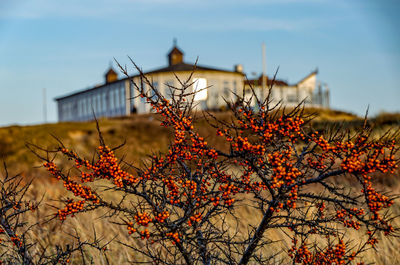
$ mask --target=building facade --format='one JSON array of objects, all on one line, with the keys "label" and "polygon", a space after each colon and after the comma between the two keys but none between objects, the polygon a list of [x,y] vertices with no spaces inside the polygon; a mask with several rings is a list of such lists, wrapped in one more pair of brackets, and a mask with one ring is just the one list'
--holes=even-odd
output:
[{"label": "building facade", "polygon": [[[245,92],[245,96],[249,101],[252,97],[252,104],[255,108],[256,100],[252,95],[254,91],[259,99],[265,99],[269,94],[270,101],[272,105],[279,103],[279,102],[288,107],[294,107],[301,103],[304,103],[306,107],[329,108],[329,90],[327,86],[322,87],[321,83],[317,81],[318,70],[315,70],[295,84],[288,84],[287,82],[280,80],[274,80],[262,75],[257,79],[248,80],[244,81]],[[264,86],[263,83],[263,77],[264,79]]]},{"label": "building facade", "polygon": [[[259,79],[247,80],[241,65],[236,65],[233,70],[225,70],[192,64],[184,62],[184,54],[175,44],[167,56],[168,66],[143,73],[151,81],[153,86],[167,99],[171,97],[171,87],[180,87],[177,77],[181,80],[187,80],[190,76],[192,84],[188,90],[198,92],[194,95],[198,110],[218,110],[226,107],[226,101],[235,102],[235,93],[240,95],[245,87],[246,97],[250,97],[251,86],[259,97],[265,97],[272,81],[265,76],[266,82],[262,87],[262,75]],[[82,121],[91,120],[95,117],[112,117],[128,115],[135,113],[149,113],[151,109],[150,105],[146,103],[145,98],[138,97],[138,93],[131,82],[148,88],[145,83],[140,84],[140,76],[136,75],[119,79],[117,72],[111,68],[106,72],[104,83],[100,85],[64,96],[56,98],[59,121]],[[318,107],[329,107],[329,95],[327,91],[322,92],[321,87],[317,88],[316,76],[318,72],[313,72],[295,85],[289,85],[285,82],[277,80],[273,83],[272,96],[273,100],[288,105],[296,105],[303,100],[308,105]],[[256,100],[252,103],[256,108]]]}]

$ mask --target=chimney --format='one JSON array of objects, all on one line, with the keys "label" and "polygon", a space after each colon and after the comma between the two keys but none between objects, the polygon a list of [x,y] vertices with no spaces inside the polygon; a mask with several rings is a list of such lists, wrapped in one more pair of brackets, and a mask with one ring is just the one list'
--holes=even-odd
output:
[{"label": "chimney", "polygon": [[236,72],[243,73],[243,68],[242,64],[236,64],[234,67],[234,71]]}]

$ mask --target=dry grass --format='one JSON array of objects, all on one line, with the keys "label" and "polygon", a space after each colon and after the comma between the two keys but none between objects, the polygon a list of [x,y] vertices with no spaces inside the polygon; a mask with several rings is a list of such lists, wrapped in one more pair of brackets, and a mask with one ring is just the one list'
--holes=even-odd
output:
[{"label": "dry grass", "polygon": [[[33,241],[43,246],[48,246],[73,244],[73,238],[69,235],[79,234],[83,240],[92,240],[94,232],[106,242],[112,240],[106,253],[112,264],[131,264],[130,261],[140,261],[144,258],[139,254],[131,252],[128,248],[122,246],[120,242],[139,246],[143,245],[141,242],[130,239],[126,227],[110,223],[110,220],[102,217],[104,213],[99,211],[80,214],[74,218],[69,218],[63,223],[56,219],[33,228],[31,234]],[[27,221],[30,223],[42,222],[52,216],[53,216],[56,210],[52,206],[59,206],[58,202],[54,200],[66,196],[64,189],[57,183],[36,179],[33,184],[27,196],[35,200],[45,194],[43,202],[39,210],[29,215]],[[376,248],[377,251],[369,250],[364,253],[364,260],[370,263],[381,264],[400,264],[400,254],[397,250],[397,246],[400,245],[400,238],[388,238],[382,237]],[[229,218],[227,224],[234,230],[238,227],[239,232],[238,237],[244,236],[248,231],[251,224],[256,224],[262,217],[261,213],[257,212],[252,208],[248,206],[242,206],[237,209],[236,215],[237,219]],[[282,251],[276,258],[276,264],[281,264],[281,260],[287,258],[286,252],[291,246],[291,239],[287,237],[283,231],[275,230],[271,230],[266,232],[266,238],[277,242],[264,248],[265,255],[271,254],[272,255]],[[86,254],[87,260],[93,260],[93,264],[107,264],[105,259],[97,250],[89,249]],[[353,230],[346,234],[346,238],[356,242],[361,238],[365,238],[365,233]],[[393,210],[394,214],[400,215],[400,202],[396,201]],[[392,187],[392,191],[396,193],[400,193],[400,183],[397,183],[395,187]],[[72,264],[82,264],[78,254],[77,259],[73,260]],[[118,201],[118,194],[107,194],[116,201]],[[395,226],[400,227],[400,220],[396,220]],[[236,224],[236,220],[241,221]]]}]

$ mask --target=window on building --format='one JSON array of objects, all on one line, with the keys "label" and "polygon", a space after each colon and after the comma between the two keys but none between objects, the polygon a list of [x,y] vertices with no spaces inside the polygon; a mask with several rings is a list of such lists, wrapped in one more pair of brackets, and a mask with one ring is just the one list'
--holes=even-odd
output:
[{"label": "window on building", "polygon": [[102,106],[101,102],[102,104],[101,99],[101,94],[97,94],[96,99],[97,97],[97,112],[100,113],[102,112]]},{"label": "window on building", "polygon": [[85,101],[86,112],[86,116],[87,114],[89,117],[90,113],[91,105],[89,96],[88,95]]},{"label": "window on building", "polygon": [[209,79],[208,82],[208,87],[210,88],[208,91],[208,101],[209,107],[213,109],[217,108],[218,102],[218,92],[220,88],[218,80],[214,79]]},{"label": "window on building", "polygon": [[172,80],[167,80],[164,87],[164,94],[166,99],[172,99],[173,93],[173,88],[172,88],[174,85],[174,81]]},{"label": "window on building", "polygon": [[66,103],[62,103],[61,107],[62,115],[62,116],[64,120],[66,116]]},{"label": "window on building", "polygon": [[141,77],[140,79],[140,90],[141,88],[144,92],[145,90],[145,83],[143,79]]},{"label": "window on building", "polygon": [[151,91],[152,98],[153,100],[157,100],[158,98],[155,91],[154,90],[157,90],[158,92],[158,82],[153,82],[152,84],[153,88],[155,89]]},{"label": "window on building", "polygon": [[121,107],[125,106],[125,93],[123,84],[125,83],[121,83],[120,92],[119,99],[120,97],[120,105]]},{"label": "window on building", "polygon": [[69,119],[70,119],[70,105],[68,101],[65,105],[65,110],[66,118]]},{"label": "window on building", "polygon": [[90,94],[89,93],[88,97],[87,101],[88,99],[88,105],[87,103],[88,109],[88,114],[91,115],[92,113],[92,106],[93,106],[92,102],[92,98]]},{"label": "window on building", "polygon": [[155,89],[158,90],[159,86],[158,88],[159,84],[157,81],[153,81],[152,84]]},{"label": "window on building", "polygon": [[94,109],[95,114],[97,114],[98,113],[97,108],[97,99],[96,95],[92,95],[93,111]]},{"label": "window on building", "polygon": [[193,81],[193,91],[195,94],[194,96],[194,100],[198,101],[207,99],[207,80],[204,78],[194,78]]},{"label": "window on building", "polygon": [[88,101],[86,96],[83,100],[83,112],[84,116],[88,115],[89,111],[88,113]]},{"label": "window on building", "polygon": [[118,96],[119,92],[117,88],[116,90],[115,87],[113,91],[114,95],[114,105],[115,109],[119,108],[119,94]]},{"label": "window on building", "polygon": [[[140,105],[139,107],[142,112],[144,112],[146,109],[146,98],[141,96],[140,99]],[[144,93],[146,93],[146,84],[142,82],[141,87],[142,88]]]},{"label": "window on building", "polygon": [[72,114],[73,111],[73,107],[72,109],[73,105],[72,107],[72,102],[69,102],[68,104],[68,108],[69,118],[72,119],[73,117],[73,112]]},{"label": "window on building", "polygon": [[94,94],[92,96],[93,108],[93,110],[97,116],[98,113],[98,105],[97,107],[98,103],[97,100],[97,96],[98,95]]},{"label": "window on building", "polygon": [[135,89],[134,85],[133,85],[130,83],[129,82],[130,90],[131,102],[133,102],[133,98],[135,97]]},{"label": "window on building", "polygon": [[82,112],[81,99],[78,99],[77,102],[77,116],[80,117]]},{"label": "window on building", "polygon": [[82,117],[85,116],[85,98],[81,98],[79,102],[81,107],[80,114],[78,114]]},{"label": "window on building", "polygon": [[294,94],[288,94],[287,97],[287,102],[292,103],[296,103],[297,101],[297,96]]},{"label": "window on building", "polygon": [[135,90],[134,86],[130,83],[129,82],[130,96],[130,105],[131,109],[133,112],[137,110],[133,108],[135,104]]},{"label": "window on building", "polygon": [[72,106],[72,117],[73,119],[77,119],[78,115],[77,116],[77,111],[78,107],[76,99],[73,99],[73,102],[70,104],[72,104],[71,108]]},{"label": "window on building", "polygon": [[309,96],[308,96],[304,98],[304,103],[308,104],[312,104],[313,102],[312,103],[312,98]]},{"label": "window on building", "polygon": [[[143,93],[147,94],[148,91],[147,90],[146,82],[145,84],[142,79],[141,87],[143,91]],[[142,101],[145,102],[147,102],[144,100],[146,99],[141,97]]]},{"label": "window on building", "polygon": [[113,90],[110,90],[109,93],[109,102],[110,110],[113,110],[114,108],[114,95]]},{"label": "window on building", "polygon": [[119,101],[118,98],[118,90],[116,89],[114,89],[113,92],[114,105],[114,109],[117,109],[119,107],[118,102]]},{"label": "window on building", "polygon": [[71,119],[71,106],[70,102],[68,102],[66,107],[66,111],[68,119]]},{"label": "window on building", "polygon": [[223,96],[227,101],[230,97],[229,83],[228,81],[224,81],[223,84]]},{"label": "window on building", "polygon": [[102,111],[105,112],[107,111],[107,107],[106,94],[104,91],[101,95],[102,99]]},{"label": "window on building", "polygon": [[82,117],[85,116],[86,108],[85,102],[85,98],[83,97],[81,100],[81,111],[82,109],[81,115]]},{"label": "window on building", "polygon": [[233,93],[236,94],[238,93],[237,88],[238,90],[237,85],[237,81],[235,81],[237,80],[233,81]]}]

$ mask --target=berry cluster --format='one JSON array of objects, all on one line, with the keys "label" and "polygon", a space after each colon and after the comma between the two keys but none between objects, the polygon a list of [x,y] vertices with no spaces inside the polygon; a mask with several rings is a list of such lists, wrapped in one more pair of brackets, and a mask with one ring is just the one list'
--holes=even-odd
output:
[{"label": "berry cluster", "polygon": [[152,220],[147,213],[137,213],[135,217],[136,223],[143,226],[147,227],[150,222],[152,222]]},{"label": "berry cluster", "polygon": [[298,248],[294,244],[289,253],[290,256],[294,258],[294,263],[300,263],[304,265],[309,265],[313,264],[317,265],[336,264],[334,265],[346,264],[350,261],[354,260],[357,253],[353,252],[347,255],[346,250],[347,246],[341,238],[338,243],[334,245],[330,244],[324,249],[313,252],[309,249],[308,244],[304,241]]},{"label": "berry cluster", "polygon": [[188,223],[189,226],[192,226],[193,224],[201,221],[202,217],[201,213],[197,213],[199,214],[196,214],[190,217]]},{"label": "berry cluster", "polygon": [[170,215],[168,211],[163,211],[163,212],[158,214],[158,215],[154,217],[155,220],[160,223],[164,223],[165,221]]},{"label": "berry cluster", "polygon": [[65,220],[68,215],[75,216],[73,215],[83,210],[85,201],[82,200],[74,202],[75,201],[70,200],[70,202],[66,204],[64,208],[57,211],[56,216],[58,216],[60,220]]},{"label": "berry cluster", "polygon": [[150,237],[150,233],[148,229],[147,228],[140,232],[140,235],[142,240],[147,239],[151,238]]},{"label": "berry cluster", "polygon": [[171,243],[176,244],[174,243],[179,243],[180,241],[179,235],[178,233],[174,233],[170,232],[165,235],[173,240],[173,242]]},{"label": "berry cluster", "polygon": [[363,209],[357,210],[359,209],[355,208],[348,211],[347,211],[343,209],[336,212],[336,219],[343,223],[345,227],[353,228],[357,230],[360,229],[361,225],[359,221],[353,220],[353,217],[356,215],[362,215],[364,214],[364,210]]}]

